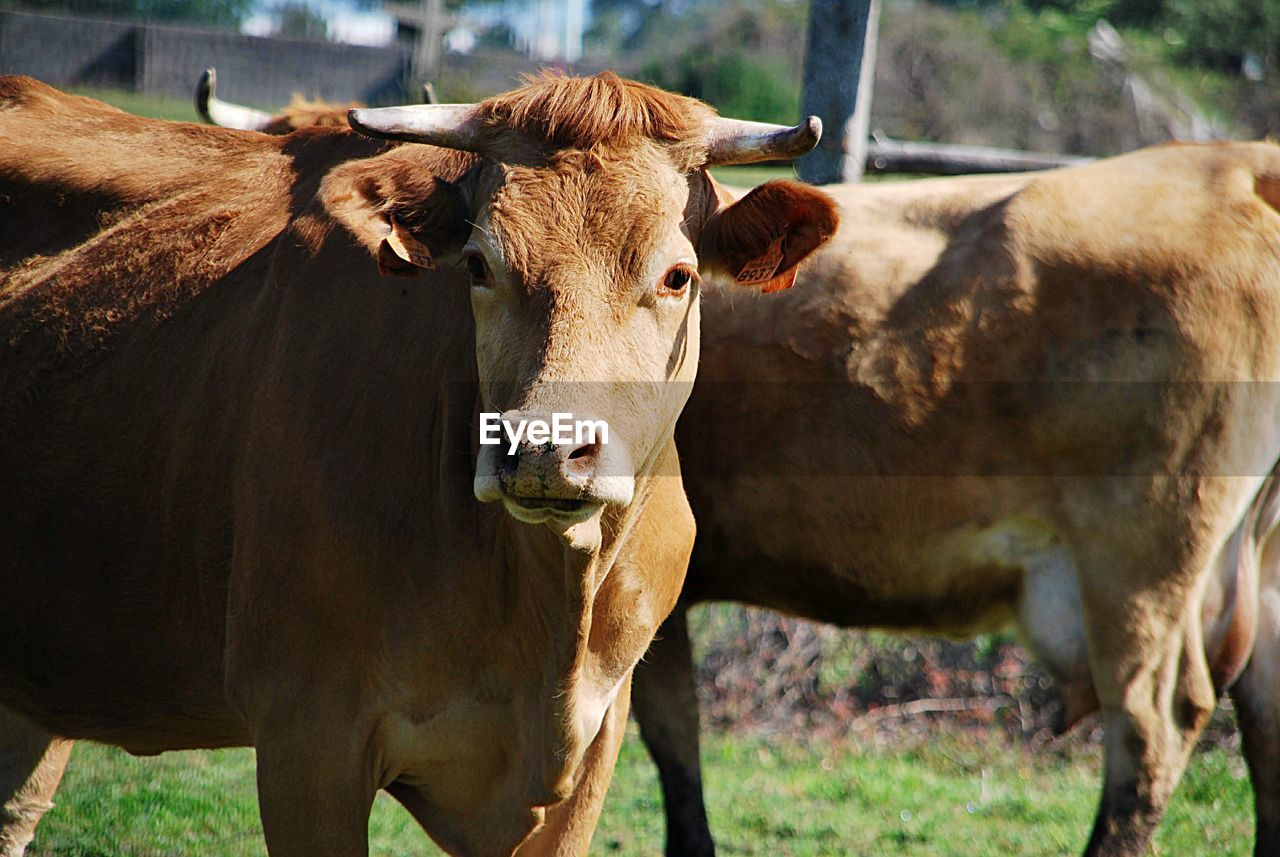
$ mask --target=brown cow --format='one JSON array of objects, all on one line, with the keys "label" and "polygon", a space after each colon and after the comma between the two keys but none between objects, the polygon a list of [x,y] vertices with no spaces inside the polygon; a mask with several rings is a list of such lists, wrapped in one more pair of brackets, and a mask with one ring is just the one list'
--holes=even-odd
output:
[{"label": "brown cow", "polygon": [[1104,793],[1087,854],[1143,854],[1205,718],[1250,654],[1260,561],[1267,588],[1258,646],[1235,691],[1257,798],[1259,855],[1280,853],[1280,592],[1275,484],[1266,478],[1280,454],[1278,391],[1280,360],[1280,147],[1258,144],[1158,148],[1054,173],[827,188],[841,204],[842,229],[786,295],[759,301],[728,288],[706,288],[702,367],[677,435],[699,533],[683,599],[635,676],[635,713],[661,772],[668,813],[668,854],[711,854],[697,760],[697,716],[683,606],[708,599],[741,601],[839,624],[965,635],[1012,621],[1067,694],[1072,718],[1100,706],[1107,733]]},{"label": "brown cow", "polygon": [[[782,182],[727,205],[706,173],[707,164],[798,154],[817,140],[813,123],[786,130],[722,120],[701,103],[605,75],[582,79],[550,77],[474,106],[360,112],[362,130],[434,144],[405,146],[322,128],[276,137],[136,118],[23,78],[0,78],[0,220],[49,230],[14,250],[23,229],[3,224],[0,293],[0,747],[0,852],[20,855],[57,784],[73,738],[107,742],[143,755],[178,748],[254,745],[266,845],[278,855],[366,854],[369,805],[381,787],[401,801],[437,843],[457,854],[584,853],[610,776],[627,707],[630,671],[676,597],[693,535],[670,437],[698,361],[698,270],[752,271],[779,234],[788,252],[747,287],[773,288],[835,228],[831,201],[805,186]],[[608,443],[527,439],[508,455],[478,441],[482,413],[537,418],[561,412],[608,422]]]}]

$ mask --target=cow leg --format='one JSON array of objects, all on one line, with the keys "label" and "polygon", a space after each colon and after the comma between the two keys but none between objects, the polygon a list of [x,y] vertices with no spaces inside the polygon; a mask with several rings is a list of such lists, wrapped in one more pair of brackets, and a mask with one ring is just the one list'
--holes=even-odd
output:
[{"label": "cow leg", "polygon": [[716,852],[707,818],[702,789],[699,747],[699,715],[685,605],[679,603],[657,633],[647,655],[636,668],[633,693],[634,712],[645,744],[658,769],[662,787],[666,817],[666,854],[670,857],[710,857]]},{"label": "cow leg", "polygon": [[1244,671],[1230,691],[1236,707],[1244,754],[1249,767],[1255,797],[1256,831],[1255,855],[1280,855],[1280,538],[1267,543],[1259,569],[1261,593],[1258,602],[1257,636],[1251,657]]},{"label": "cow leg", "polygon": [[1216,697],[1204,653],[1201,623],[1189,588],[1118,593],[1115,582],[1127,580],[1112,563],[1107,573],[1088,574],[1082,564],[1090,660],[1105,728],[1105,766],[1102,799],[1085,853],[1090,857],[1135,857],[1145,854],[1195,742],[1215,705]]},{"label": "cow leg", "polygon": [[368,822],[375,791],[361,751],[350,747],[350,736],[336,731],[315,732],[298,727],[282,740],[255,737],[259,807],[268,853],[273,857],[311,857],[321,854],[337,857],[365,857],[368,853]]},{"label": "cow leg", "polygon": [[590,843],[602,810],[607,789],[612,778],[619,750],[623,739],[630,702],[630,684],[629,680],[605,716],[599,732],[584,756],[572,795],[564,801],[547,809],[544,823],[516,852],[519,857],[574,857],[588,854]]},{"label": "cow leg", "polygon": [[23,717],[0,707],[0,857],[21,857],[32,838],[38,821],[52,806],[52,798],[61,778],[73,745],[72,741],[56,738]]},{"label": "cow leg", "polygon": [[[1259,856],[1280,854],[1280,684],[1280,642],[1275,624],[1265,629],[1267,636],[1265,640],[1260,633],[1252,659],[1241,677],[1230,691],[1236,706],[1238,724],[1242,734],[1243,750],[1250,772],[1255,801],[1256,829],[1255,854]],[[1267,620],[1269,624],[1275,617],[1270,615]]]}]

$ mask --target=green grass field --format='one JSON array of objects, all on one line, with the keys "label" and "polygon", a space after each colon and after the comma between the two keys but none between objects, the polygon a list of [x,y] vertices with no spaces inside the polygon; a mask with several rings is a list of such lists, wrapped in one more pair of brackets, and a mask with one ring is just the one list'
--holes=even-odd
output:
[{"label": "green grass field", "polygon": [[[704,747],[709,810],[723,855],[896,855],[900,857],[977,857],[1001,855],[1072,855],[1081,851],[1095,807],[1099,750],[1078,744],[1035,754],[998,738],[980,744],[947,737],[915,748],[865,749],[824,742],[801,743],[722,735],[708,738]],[[180,854],[225,857],[264,854],[256,808],[252,751],[187,752],[140,760],[100,746],[80,745],[75,751],[55,807],[40,825],[31,857],[101,857]],[[1250,855],[1253,800],[1242,763],[1237,755],[1216,748],[1196,755],[1157,840],[1162,855]],[[662,824],[657,778],[632,727],[592,850],[593,854],[660,855]],[[438,854],[418,827],[389,797],[377,801],[370,827],[371,852],[378,855]]]},{"label": "green grass field", "polygon": [[176,99],[157,96],[149,96],[127,91],[91,88],[87,87],[69,87],[66,91],[103,101],[127,112],[152,118],[196,122],[200,121],[195,108],[194,99],[195,81],[192,81],[193,98],[189,99]]}]

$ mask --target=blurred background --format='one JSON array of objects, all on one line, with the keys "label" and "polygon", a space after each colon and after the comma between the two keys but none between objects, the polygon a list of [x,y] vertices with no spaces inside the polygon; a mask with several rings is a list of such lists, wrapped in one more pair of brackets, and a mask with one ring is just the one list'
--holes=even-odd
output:
[{"label": "blurred background", "polygon": [[[604,68],[707,100],[728,116],[790,123],[799,115],[808,5],[801,0],[265,0],[0,0],[0,73],[27,73],[59,86],[125,90],[143,97],[186,99],[203,67],[218,66],[222,97],[271,110],[294,95],[378,104],[420,99],[420,83],[431,81],[444,101],[470,101],[510,88],[520,73],[550,65],[588,73]],[[1280,0],[886,0],[881,14],[871,130],[896,139],[999,146],[1071,154],[1104,155],[1171,138],[1261,137],[1280,128]]]}]

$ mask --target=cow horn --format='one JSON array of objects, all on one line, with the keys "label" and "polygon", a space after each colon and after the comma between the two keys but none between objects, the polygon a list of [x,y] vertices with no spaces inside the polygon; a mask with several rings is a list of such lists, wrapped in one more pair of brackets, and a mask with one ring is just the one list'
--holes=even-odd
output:
[{"label": "cow horn", "polygon": [[216,97],[216,73],[214,68],[207,68],[203,74],[196,89],[195,100],[197,111],[207,123],[223,127],[241,130],[262,131],[274,118],[269,114],[255,109],[222,101]]},{"label": "cow horn", "polygon": [[[479,153],[478,125],[473,116],[474,104],[440,104],[350,110],[347,119],[353,128],[369,136],[416,142]],[[798,157],[815,147],[821,135],[821,121],[814,115],[795,127],[721,118],[713,119],[706,128],[708,166],[739,164]]]},{"label": "cow horn", "polygon": [[422,143],[465,151],[480,152],[479,124],[473,115],[475,104],[433,104],[392,107],[351,109],[348,113],[348,122],[352,128],[368,136]]},{"label": "cow horn", "polygon": [[752,163],[770,160],[792,159],[807,153],[817,145],[822,133],[822,122],[817,116],[810,116],[795,127],[718,117],[709,121],[706,130],[706,138],[708,154],[706,166],[720,166]]}]

